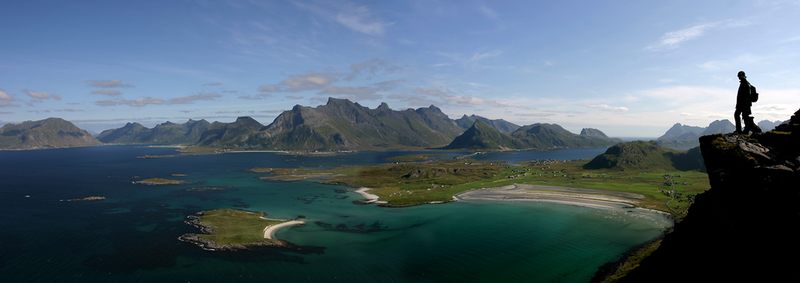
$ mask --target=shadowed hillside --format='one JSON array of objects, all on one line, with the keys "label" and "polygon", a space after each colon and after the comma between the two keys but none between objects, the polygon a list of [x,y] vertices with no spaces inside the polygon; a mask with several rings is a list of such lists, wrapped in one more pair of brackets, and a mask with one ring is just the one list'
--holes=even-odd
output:
[{"label": "shadowed hillside", "polygon": [[708,171],[711,189],[697,196],[686,218],[674,227],[674,231],[666,235],[659,248],[641,262],[640,266],[621,281],[626,282],[677,282],[689,279],[696,281],[717,282],[733,281],[738,282],[796,282],[800,280],[800,273],[794,260],[800,249],[800,198],[798,191],[800,180],[800,109],[787,124],[779,125],[774,131],[750,136],[732,134],[703,136],[700,140],[702,154]]},{"label": "shadowed hillside", "polygon": [[685,152],[676,151],[659,146],[655,141],[636,141],[617,144],[611,147],[604,153],[599,155],[583,166],[586,169],[609,169],[630,170],[651,169],[674,170],[703,170],[702,158],[698,147]]}]

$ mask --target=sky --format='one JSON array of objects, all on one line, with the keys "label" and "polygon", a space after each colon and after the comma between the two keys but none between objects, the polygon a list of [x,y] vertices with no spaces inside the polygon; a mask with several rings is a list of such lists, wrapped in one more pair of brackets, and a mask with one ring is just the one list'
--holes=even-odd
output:
[{"label": "sky", "polygon": [[346,98],[373,109],[383,102],[398,110],[436,105],[452,118],[474,114],[521,124],[557,123],[574,132],[589,126],[619,137],[657,137],[676,123],[704,126],[717,119],[732,119],[738,82],[736,72],[744,70],[761,95],[752,108],[756,120],[786,120],[800,105],[800,1],[432,1],[112,1],[0,1],[0,124],[59,116],[95,133],[133,120],[149,126],[166,121],[181,122],[191,118],[231,122],[238,116],[251,116],[265,125],[296,104],[311,106],[324,104],[328,97]]}]

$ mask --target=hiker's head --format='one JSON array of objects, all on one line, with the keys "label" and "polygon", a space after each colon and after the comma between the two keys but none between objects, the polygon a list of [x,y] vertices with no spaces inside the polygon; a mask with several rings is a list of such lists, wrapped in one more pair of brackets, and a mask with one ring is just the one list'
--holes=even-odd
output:
[{"label": "hiker's head", "polygon": [[744,71],[740,71],[737,73],[737,77],[740,79],[745,79],[746,77],[745,73]]}]

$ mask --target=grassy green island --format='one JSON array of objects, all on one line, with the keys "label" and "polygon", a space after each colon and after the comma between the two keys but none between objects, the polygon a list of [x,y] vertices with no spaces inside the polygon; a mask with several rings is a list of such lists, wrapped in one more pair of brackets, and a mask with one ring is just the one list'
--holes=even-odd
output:
[{"label": "grassy green island", "polygon": [[137,184],[154,186],[159,185],[178,185],[183,184],[186,182],[180,180],[176,180],[163,178],[148,178],[134,182]]},{"label": "grassy green island", "polygon": [[195,215],[188,216],[186,223],[199,228],[202,233],[192,234],[185,234],[179,237],[180,240],[195,244],[206,250],[241,250],[259,246],[270,246],[279,247],[288,246],[287,242],[273,238],[273,234],[281,228],[305,223],[300,220],[282,220],[266,218],[264,213],[225,208],[199,212]]},{"label": "grassy green island", "polygon": [[[543,190],[561,194],[566,197],[579,193],[583,195],[612,195],[630,192],[635,206],[668,212],[677,218],[682,218],[695,195],[708,189],[707,173],[697,171],[681,171],[673,168],[651,169],[632,168],[626,169],[584,169],[585,161],[534,161],[518,164],[509,164],[502,162],[489,162],[466,159],[384,164],[367,166],[349,166],[327,169],[287,168],[252,168],[252,172],[263,174],[262,179],[287,181],[310,180],[332,184],[342,184],[356,188],[370,188],[369,193],[378,196],[383,206],[406,206],[453,201],[455,196],[465,192],[480,189],[499,188],[517,184],[524,185],[537,185]],[[581,190],[577,192],[565,192],[564,188]]]}]

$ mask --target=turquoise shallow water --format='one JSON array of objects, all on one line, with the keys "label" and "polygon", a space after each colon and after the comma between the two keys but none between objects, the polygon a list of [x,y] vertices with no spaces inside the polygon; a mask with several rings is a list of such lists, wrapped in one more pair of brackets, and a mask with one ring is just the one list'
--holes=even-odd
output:
[{"label": "turquoise shallow water", "polygon": [[[227,154],[158,159],[135,159],[137,155],[170,153],[169,149],[122,146],[19,152],[0,152],[0,267],[0,282],[90,282],[129,281],[236,282],[250,281],[299,282],[441,282],[445,281],[490,282],[586,282],[600,265],[617,258],[628,249],[658,236],[666,224],[658,218],[637,217],[624,212],[542,203],[463,202],[402,208],[383,208],[352,203],[360,197],[344,187],[304,182],[263,182],[245,170],[257,166],[327,166],[377,163],[402,152],[360,153],[321,157],[293,156],[268,153]],[[302,246],[300,251],[267,249],[245,252],[208,252],[177,240],[177,236],[194,230],[183,223],[184,217],[197,211],[222,207],[235,207],[266,212],[277,218],[307,217],[308,224],[279,231],[276,236]],[[494,154],[480,158],[515,161],[539,158],[588,158],[601,148],[593,151]],[[190,184],[177,186],[149,187],[130,184],[131,177],[168,177],[172,173],[185,173]],[[88,196],[101,194],[109,199],[99,202],[64,202],[59,200]],[[199,187],[223,187],[222,191],[192,191]]]}]

